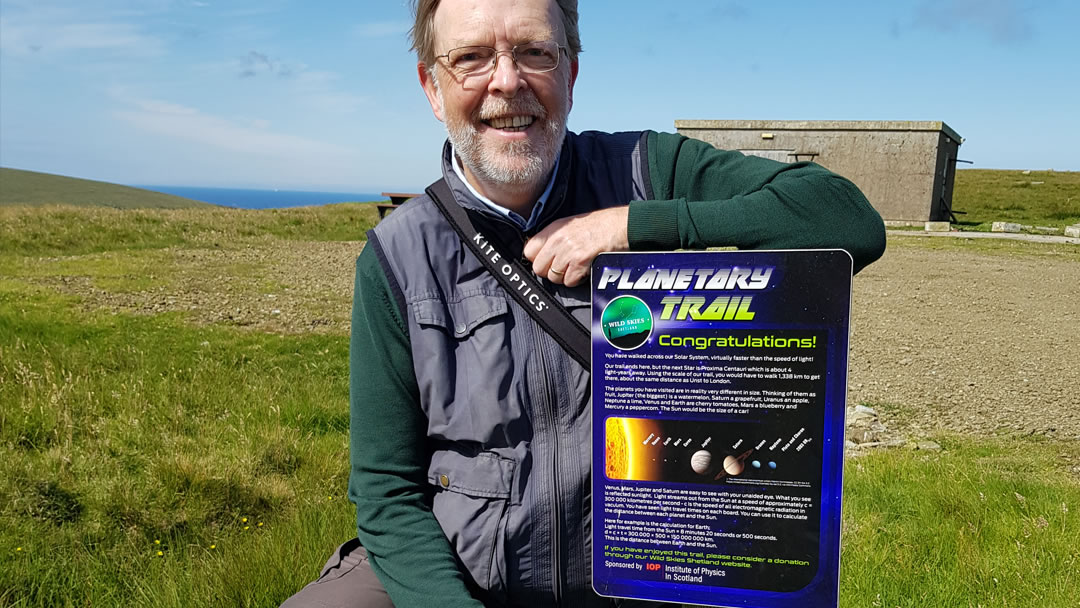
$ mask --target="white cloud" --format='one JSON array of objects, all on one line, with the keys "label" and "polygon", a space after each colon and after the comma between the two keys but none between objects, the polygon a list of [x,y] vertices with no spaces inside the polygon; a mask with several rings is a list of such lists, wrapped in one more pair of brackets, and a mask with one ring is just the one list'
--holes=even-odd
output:
[{"label": "white cloud", "polygon": [[218,150],[223,150],[256,157],[273,157],[283,160],[302,158],[320,158],[337,165],[332,159],[355,158],[356,151],[342,146],[298,136],[268,131],[269,123],[254,118],[237,121],[202,113],[198,109],[160,100],[131,97],[124,89],[114,88],[110,93],[123,105],[112,114],[142,131],[165,137],[197,143]]},{"label": "white cloud", "polygon": [[163,41],[146,33],[137,25],[121,21],[104,21],[97,17],[84,16],[73,12],[55,9],[24,9],[0,18],[0,50],[15,56],[21,56],[39,53],[66,53],[88,51],[116,51],[144,56],[159,54],[163,48]]},{"label": "white cloud", "polygon": [[319,112],[343,114],[355,112],[369,101],[367,97],[347,92],[340,88],[341,75],[327,71],[305,71],[299,73],[292,84],[294,93],[298,96],[300,102]]}]

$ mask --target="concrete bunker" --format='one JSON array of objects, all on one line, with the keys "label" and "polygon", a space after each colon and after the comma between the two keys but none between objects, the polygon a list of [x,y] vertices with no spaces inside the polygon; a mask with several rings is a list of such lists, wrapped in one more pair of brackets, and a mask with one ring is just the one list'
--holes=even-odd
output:
[{"label": "concrete bunker", "polygon": [[878,212],[890,223],[944,222],[954,219],[951,208],[958,150],[963,138],[941,121],[782,121],[760,120],[675,120],[678,133],[709,143],[718,148],[735,150],[784,162],[813,161],[851,180],[861,189]]}]

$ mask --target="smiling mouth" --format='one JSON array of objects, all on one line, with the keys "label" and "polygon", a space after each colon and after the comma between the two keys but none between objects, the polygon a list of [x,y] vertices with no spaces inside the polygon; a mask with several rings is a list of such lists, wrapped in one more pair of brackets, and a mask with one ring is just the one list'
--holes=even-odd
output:
[{"label": "smiling mouth", "polygon": [[509,117],[500,117],[482,120],[485,125],[502,131],[513,132],[524,131],[535,122],[534,116],[511,116]]}]

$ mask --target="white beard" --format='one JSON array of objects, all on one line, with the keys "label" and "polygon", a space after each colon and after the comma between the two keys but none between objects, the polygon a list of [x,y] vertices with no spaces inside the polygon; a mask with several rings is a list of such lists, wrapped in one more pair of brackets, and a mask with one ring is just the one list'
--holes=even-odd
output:
[{"label": "white beard", "polygon": [[[552,169],[564,139],[568,111],[558,112],[556,116],[550,116],[531,91],[527,90],[508,100],[495,97],[488,97],[470,120],[461,120],[447,115],[445,123],[450,141],[462,163],[479,181],[525,190],[534,189],[546,179]],[[510,114],[533,114],[538,122],[529,128],[539,128],[539,140],[509,142],[495,148],[483,140],[475,125],[482,118]],[[446,108],[441,90],[438,86],[436,90],[441,106]]]}]

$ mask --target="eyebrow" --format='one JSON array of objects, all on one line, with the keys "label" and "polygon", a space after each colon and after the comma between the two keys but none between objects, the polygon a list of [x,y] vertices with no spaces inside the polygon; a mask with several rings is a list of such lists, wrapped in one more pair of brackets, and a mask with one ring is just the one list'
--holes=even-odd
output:
[{"label": "eyebrow", "polygon": [[[512,46],[538,41],[551,40],[557,41],[557,31],[552,29],[544,33],[537,33],[532,36],[526,36],[513,41]],[[460,38],[458,39],[452,39],[447,42],[449,49],[473,46],[479,46],[483,47],[494,48],[493,45],[487,42],[479,42],[475,39],[466,39]]]}]

